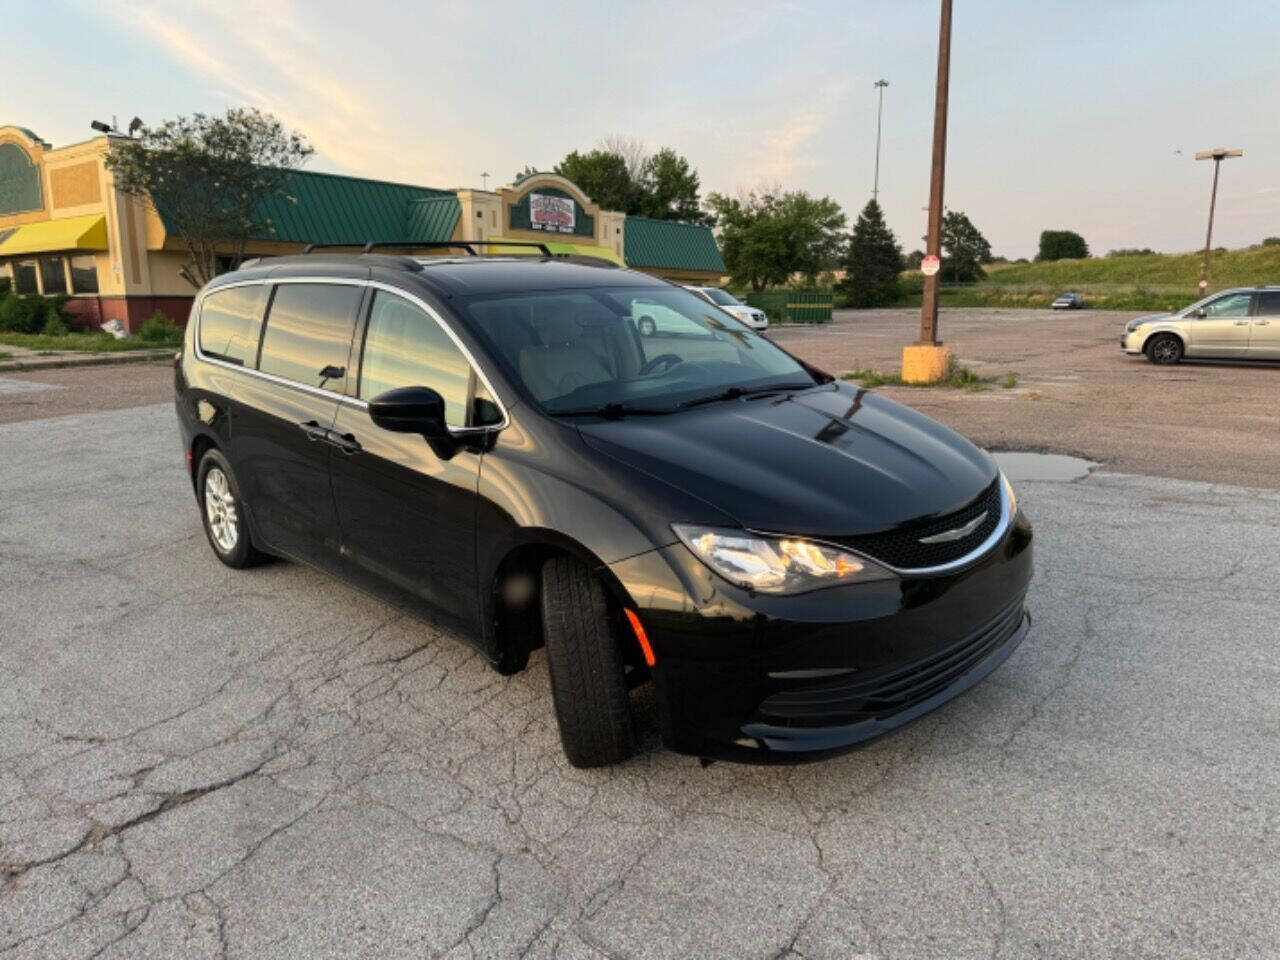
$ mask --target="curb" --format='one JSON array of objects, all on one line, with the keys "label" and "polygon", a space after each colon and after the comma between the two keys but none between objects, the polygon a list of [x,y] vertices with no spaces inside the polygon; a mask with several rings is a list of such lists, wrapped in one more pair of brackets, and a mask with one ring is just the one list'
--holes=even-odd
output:
[{"label": "curb", "polygon": [[126,351],[104,354],[92,354],[81,357],[44,357],[29,359],[0,360],[0,373],[7,371],[31,371],[36,370],[152,362],[170,359],[178,349]]}]

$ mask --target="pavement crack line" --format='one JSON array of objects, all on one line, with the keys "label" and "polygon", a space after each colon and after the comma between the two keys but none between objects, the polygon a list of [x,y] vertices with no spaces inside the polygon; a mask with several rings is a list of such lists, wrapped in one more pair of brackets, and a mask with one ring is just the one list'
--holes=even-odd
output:
[{"label": "pavement crack line", "polygon": [[107,839],[120,836],[129,830],[155,819],[164,814],[213,793],[239,783],[258,774],[277,754],[273,752],[252,768],[212,784],[184,791],[161,794],[159,803],[150,809],[113,827],[94,820],[78,842],[70,847],[49,857],[21,863],[0,863],[0,900],[12,893],[17,887],[23,875],[36,868],[53,864],[81,852],[94,849]]}]

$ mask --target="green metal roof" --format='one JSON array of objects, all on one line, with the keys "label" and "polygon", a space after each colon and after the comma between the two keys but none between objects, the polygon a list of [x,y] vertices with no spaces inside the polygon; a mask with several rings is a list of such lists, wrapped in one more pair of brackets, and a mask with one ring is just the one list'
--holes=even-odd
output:
[{"label": "green metal roof", "polygon": [[698,271],[723,274],[727,271],[711,229],[706,226],[634,216],[627,216],[624,227],[624,259],[629,267]]},{"label": "green metal roof", "polygon": [[411,201],[408,206],[404,239],[421,242],[450,240],[461,216],[461,204],[453,194]]},{"label": "green metal roof", "polygon": [[263,232],[261,239],[301,243],[340,243],[361,244],[367,241],[446,241],[450,239],[461,212],[460,203],[452,191],[310,171],[293,171],[286,178],[282,195],[270,197],[259,205],[254,217],[260,222],[270,222],[275,229]]}]

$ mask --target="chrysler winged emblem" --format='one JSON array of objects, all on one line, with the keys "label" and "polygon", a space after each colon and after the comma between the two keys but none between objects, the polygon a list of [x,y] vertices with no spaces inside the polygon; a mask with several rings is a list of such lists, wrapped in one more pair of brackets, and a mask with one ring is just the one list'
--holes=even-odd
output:
[{"label": "chrysler winged emblem", "polygon": [[951,542],[962,539],[978,528],[988,515],[988,511],[984,511],[969,522],[959,527],[944,532],[919,539],[921,544],[931,544]]}]

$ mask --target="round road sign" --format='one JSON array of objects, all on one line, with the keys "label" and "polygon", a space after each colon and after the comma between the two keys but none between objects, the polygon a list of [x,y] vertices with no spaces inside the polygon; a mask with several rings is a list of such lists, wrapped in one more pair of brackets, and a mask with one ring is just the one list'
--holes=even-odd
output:
[{"label": "round road sign", "polygon": [[928,255],[922,259],[920,267],[921,272],[926,276],[931,276],[937,274],[940,269],[940,258],[934,255]]}]

